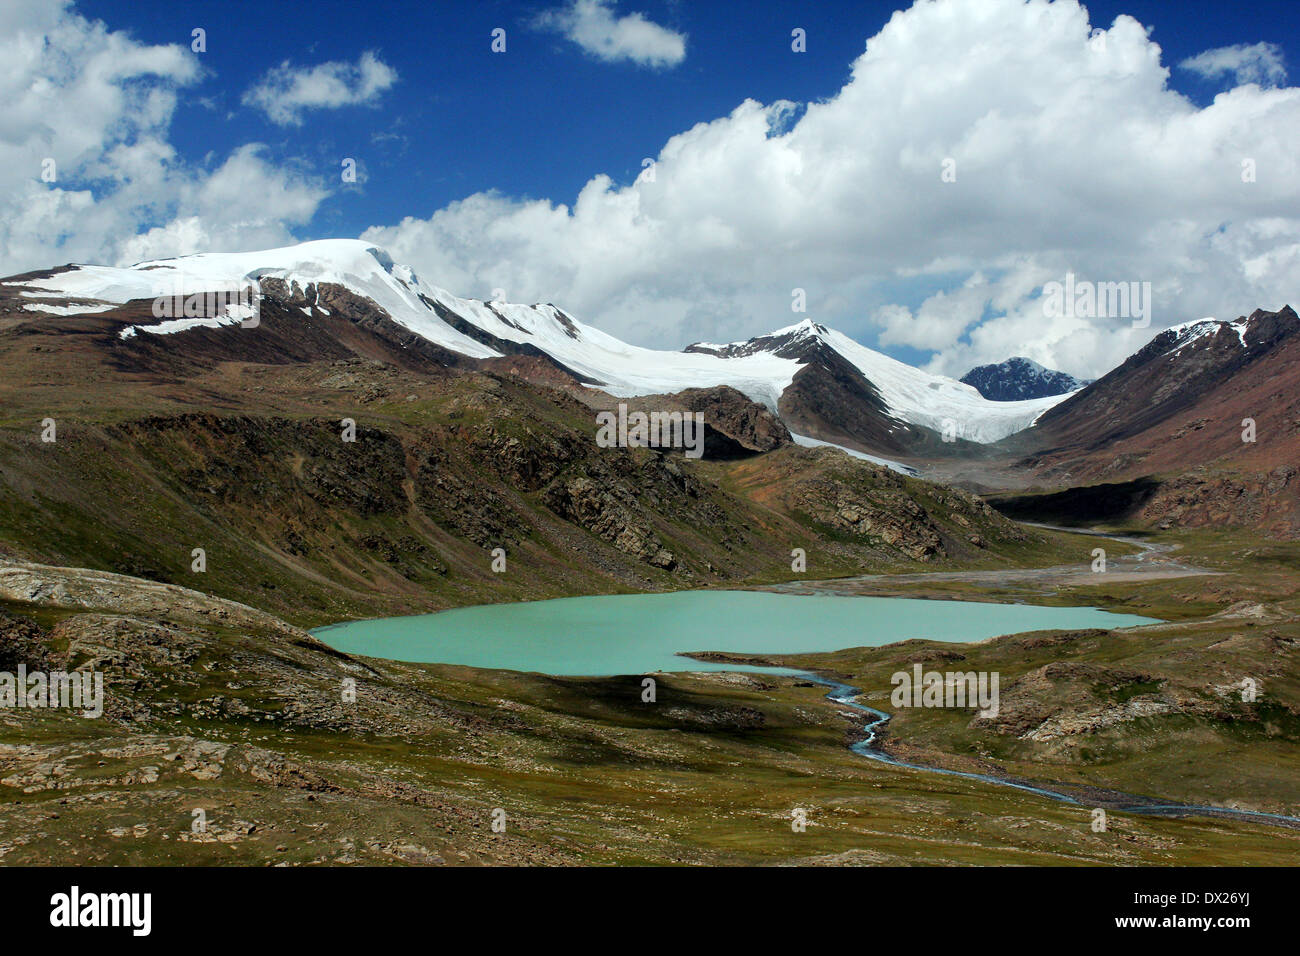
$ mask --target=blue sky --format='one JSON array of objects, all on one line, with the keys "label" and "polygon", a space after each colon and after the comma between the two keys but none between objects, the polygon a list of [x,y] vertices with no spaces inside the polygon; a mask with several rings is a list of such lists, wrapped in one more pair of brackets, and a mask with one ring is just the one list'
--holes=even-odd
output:
[{"label": "blue sky", "polygon": [[[315,0],[5,0],[0,26],[0,274],[70,261],[120,263],[205,251],[247,251],[317,238],[364,236],[456,294],[551,302],[633,343],[663,347],[740,339],[812,317],[907,361],[949,374],[1017,353],[1083,377],[1103,373],[1153,334],[1121,315],[1045,319],[1040,290],[1070,272],[1085,280],[1150,282],[1154,328],[1211,315],[1224,318],[1300,300],[1300,89],[1291,85],[1300,7],[1294,0],[1234,4],[1197,0],[1050,0],[925,0],[921,3],[760,0],[482,0],[470,3]],[[506,53],[491,52],[493,29],[506,30]],[[339,176],[343,158],[357,161],[357,182]],[[793,28],[806,30],[807,52],[791,50]],[[656,177],[637,179],[645,157],[657,158]],[[806,290],[807,314],[792,312],[794,290]],[[204,52],[191,52],[193,29],[206,30]]]}]

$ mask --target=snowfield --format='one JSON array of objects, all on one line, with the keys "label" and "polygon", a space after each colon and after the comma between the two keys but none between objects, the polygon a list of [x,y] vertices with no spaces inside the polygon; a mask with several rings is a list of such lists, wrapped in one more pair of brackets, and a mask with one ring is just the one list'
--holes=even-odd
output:
[{"label": "snowfield", "polygon": [[955,427],[956,437],[977,443],[991,443],[1030,426],[1044,412],[1069,396],[1062,395],[1017,402],[995,402],[984,398],[977,389],[951,378],[930,374],[866,347],[834,330],[829,330],[822,336],[831,346],[859,369],[877,388],[895,416],[913,424],[924,426],[943,433],[950,423]]}]

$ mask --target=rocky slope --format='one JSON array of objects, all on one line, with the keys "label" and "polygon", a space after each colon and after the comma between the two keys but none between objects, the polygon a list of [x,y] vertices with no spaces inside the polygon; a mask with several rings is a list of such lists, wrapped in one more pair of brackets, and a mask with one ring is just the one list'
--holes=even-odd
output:
[{"label": "rocky slope", "polygon": [[[1279,463],[1289,455],[1296,441],[1295,430],[1286,424],[1296,417],[1295,401],[1287,397],[1289,384],[1300,374],[1300,319],[1289,306],[1275,312],[1256,311],[1233,322],[1206,320],[1164,330],[1112,372],[1044,413],[1033,427],[1005,442],[1007,448],[1031,450],[1026,464],[1050,475],[1069,469],[1091,475],[1108,470],[1112,477],[1129,477],[1139,469],[1152,474],[1185,463],[1205,464],[1222,457]],[[1250,417],[1256,422],[1256,441],[1244,441],[1242,420]]]},{"label": "rocky slope", "polygon": [[[1044,414],[1032,428],[1001,443],[1001,449],[1017,456],[1013,468],[1032,477],[1038,488],[1102,485],[1119,487],[1143,479],[1150,491],[1116,516],[1167,527],[1253,527],[1268,535],[1292,537],[1300,533],[1300,488],[1295,481],[1295,463],[1300,457],[1300,319],[1289,306],[1275,312],[1257,310],[1230,323],[1207,319],[1162,331],[1118,368]],[[1059,511],[1064,498],[1046,500],[1047,507]]]}]

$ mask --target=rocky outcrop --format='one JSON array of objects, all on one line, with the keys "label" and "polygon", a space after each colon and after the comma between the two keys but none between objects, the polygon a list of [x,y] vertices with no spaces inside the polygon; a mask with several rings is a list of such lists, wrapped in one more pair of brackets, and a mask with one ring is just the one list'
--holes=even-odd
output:
[{"label": "rocky outcrop", "polygon": [[[776,450],[793,444],[793,439],[782,420],[769,409],[730,386],[717,386],[708,388],[690,388],[677,393],[617,398],[587,399],[602,411],[615,411],[618,405],[625,405],[629,412],[699,414],[703,416],[704,429],[703,458],[711,460],[743,458]],[[681,448],[663,447],[664,451],[676,454],[684,452]]]},{"label": "rocky outcrop", "polygon": [[1161,483],[1157,492],[1136,511],[1135,517],[1159,529],[1244,527],[1260,529],[1272,537],[1293,538],[1300,536],[1300,481],[1296,481],[1297,467],[1288,464],[1279,466],[1267,474],[1231,474],[1196,471]]},{"label": "rocky outcrop", "polygon": [[[731,440],[742,452],[763,453],[792,444],[793,440],[784,423],[764,406],[747,398],[744,394],[728,385],[704,389],[687,389],[676,395],[687,411],[703,413],[706,427]],[[706,434],[706,458],[730,457],[723,448],[710,449]]]},{"label": "rocky outcrop", "polygon": [[913,561],[925,562],[948,557],[956,550],[984,549],[994,542],[1027,541],[1025,530],[1001,517],[979,498],[958,489],[930,486],[884,467],[851,460],[844,453],[829,448],[802,453],[817,465],[802,474],[796,474],[789,483],[782,498],[788,507],[839,533],[853,537],[887,553],[898,553]]},{"label": "rocky outcrop", "polygon": [[15,673],[20,665],[25,666],[29,671],[44,670],[50,668],[51,654],[39,627],[29,620],[12,617],[0,610],[0,672]]},{"label": "rocky outcrop", "polygon": [[480,455],[482,461],[504,480],[521,491],[536,491],[554,479],[567,465],[581,457],[581,446],[572,441],[566,441],[540,428],[535,430],[526,423],[514,433],[508,433],[491,423],[456,430],[456,435]]},{"label": "rocky outcrop", "polygon": [[672,570],[677,564],[676,558],[664,546],[651,527],[613,494],[585,475],[579,475],[556,482],[545,491],[544,501],[552,511],[610,542],[619,550],[664,570]]},{"label": "rocky outcrop", "polygon": [[458,535],[483,548],[489,549],[517,542],[527,535],[529,527],[504,498],[494,490],[472,483],[460,475],[444,451],[433,449],[419,466],[414,483],[417,505],[423,513],[441,525],[455,530]]},{"label": "rocky outcrop", "polygon": [[1223,717],[1222,704],[1152,674],[1097,664],[1060,661],[1038,667],[1001,688],[999,712],[991,717],[975,716],[970,727],[989,730],[1040,745],[1055,745],[1069,738],[1099,734],[1109,728],[1144,719],[1173,715]]},{"label": "rocky outcrop", "polygon": [[888,487],[872,492],[862,492],[830,479],[819,478],[797,484],[787,500],[791,506],[807,514],[816,521],[842,532],[897,550],[912,560],[924,562],[946,554],[939,530],[922,507],[905,494],[892,493]]},{"label": "rocky outcrop", "polygon": [[242,604],[179,586],[99,570],[57,567],[31,563],[0,557],[0,598],[43,606],[89,610],[107,608],[133,615],[152,615],[196,623],[264,627],[301,639],[310,639],[305,632],[285,624],[278,618]]}]

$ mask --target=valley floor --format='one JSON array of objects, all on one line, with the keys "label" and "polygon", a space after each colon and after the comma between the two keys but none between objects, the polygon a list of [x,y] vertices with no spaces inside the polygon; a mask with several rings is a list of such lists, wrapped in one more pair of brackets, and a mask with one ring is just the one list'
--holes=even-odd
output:
[{"label": "valley floor", "polygon": [[[641,701],[641,678],[561,678],[347,657],[268,614],[194,591],[118,576],[10,564],[0,571],[4,668],[90,663],[111,674],[104,719],[87,720],[64,711],[5,710],[0,727],[0,860],[6,864],[721,864],[1291,864],[1300,850],[1300,830],[1215,818],[1165,819],[1110,811],[1105,831],[1094,831],[1092,806],[1062,804],[1031,793],[867,761],[847,750],[862,721],[807,681],[746,674],[659,674],[657,703]],[[835,582],[832,588],[921,596],[1092,605],[1162,618],[1167,624],[1137,629],[1012,635],[968,646],[923,641],[772,661],[815,669],[864,689],[862,702],[889,712],[889,674],[918,662],[938,670],[996,670],[1002,673],[1002,708],[996,721],[976,719],[973,711],[918,709],[895,712],[882,745],[901,759],[1070,786],[1296,815],[1300,774],[1299,547],[1218,536],[1162,535],[1154,543],[1178,546],[1177,561],[1217,573],[1172,577],[1135,559],[1115,561],[1113,574],[1002,575],[999,582],[946,574]],[[1240,701],[1241,677],[1259,681],[1258,701]],[[1174,563],[1168,551],[1146,559],[1152,566]],[[807,827],[791,827],[800,809]]]}]

